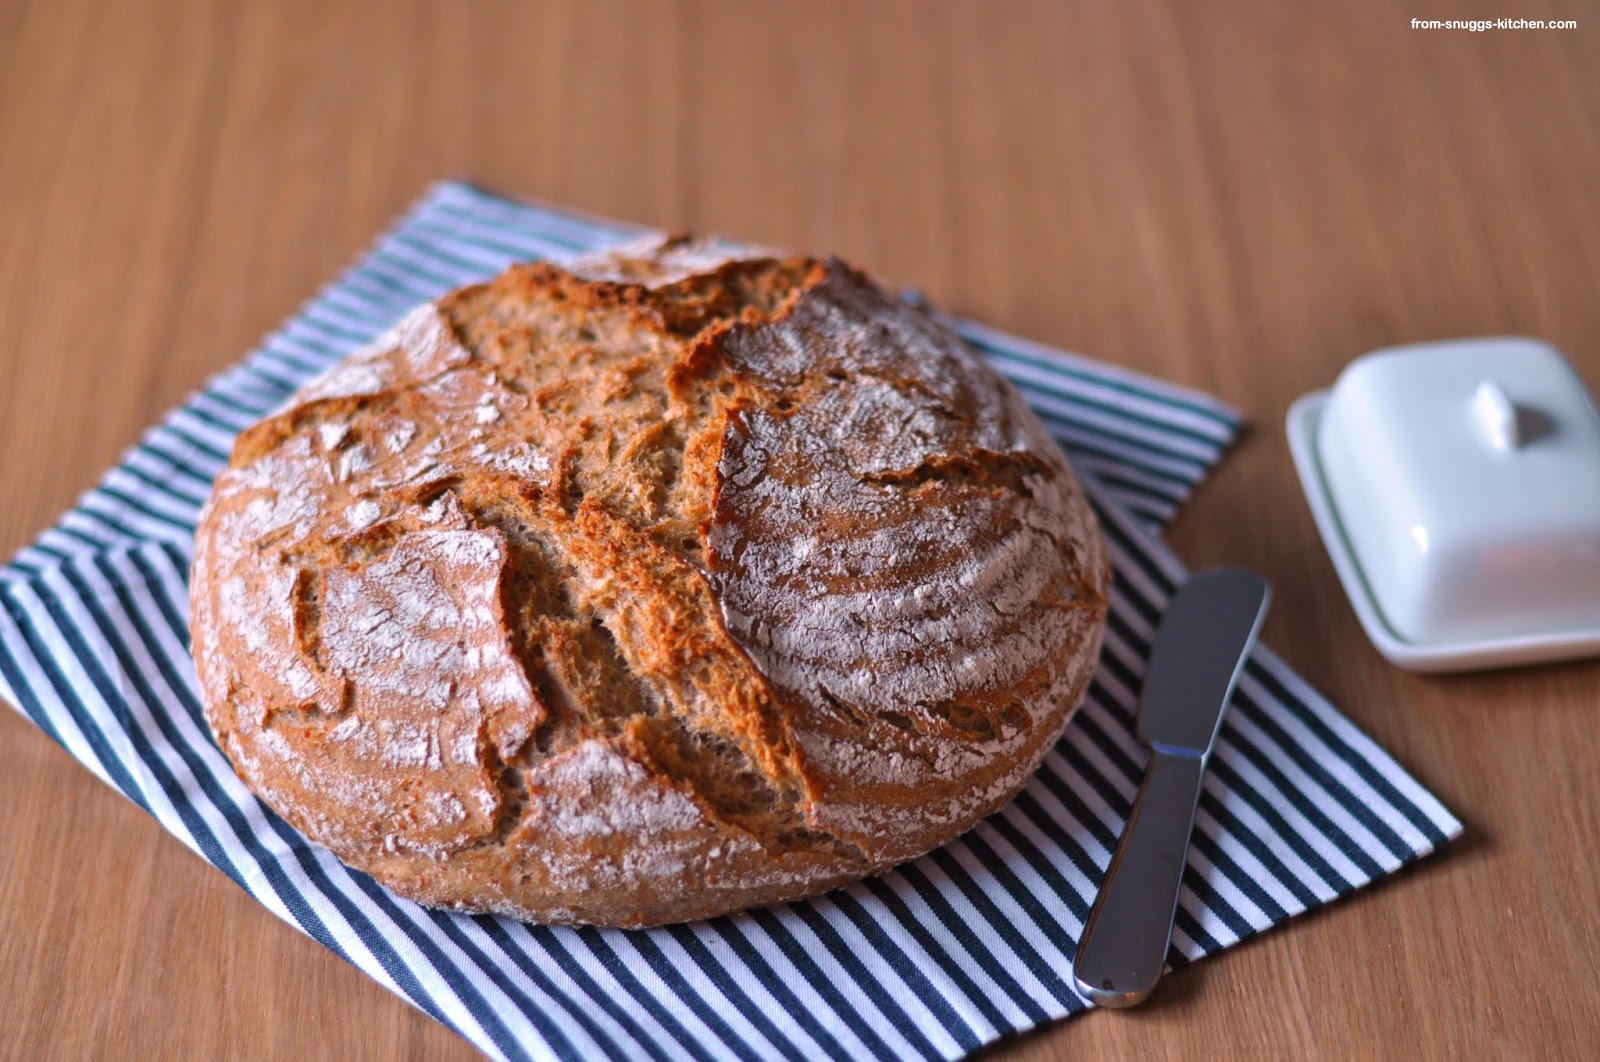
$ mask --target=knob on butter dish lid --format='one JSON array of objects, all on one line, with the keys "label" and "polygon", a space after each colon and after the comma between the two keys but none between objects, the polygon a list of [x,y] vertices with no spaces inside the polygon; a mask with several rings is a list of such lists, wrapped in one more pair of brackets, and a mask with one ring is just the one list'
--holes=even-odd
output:
[{"label": "knob on butter dish lid", "polygon": [[1470,670],[1600,654],[1600,415],[1581,378],[1555,348],[1530,338],[1501,337],[1426,343],[1385,349],[1361,357],[1346,367],[1330,390],[1305,395],[1290,408],[1286,424],[1291,451],[1316,524],[1365,631],[1382,654],[1396,665],[1420,671]]}]

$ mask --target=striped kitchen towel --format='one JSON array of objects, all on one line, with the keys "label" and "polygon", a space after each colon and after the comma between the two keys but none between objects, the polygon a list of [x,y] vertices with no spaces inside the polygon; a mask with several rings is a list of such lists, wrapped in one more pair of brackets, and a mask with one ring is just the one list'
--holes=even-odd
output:
[{"label": "striped kitchen towel", "polygon": [[[300,836],[245,790],[206,731],[188,653],[186,580],[196,515],[234,435],[335,359],[377,334],[412,304],[521,260],[596,249],[640,230],[491,196],[460,183],[435,188],[347,274],[309,303],[242,365],[215,378],[143,438],[74,508],[0,572],[0,692],[70,753],[273,911],[496,1058],[957,1058],[996,1038],[1086,1009],[1068,973],[1075,942],[1139,781],[1144,756],[1132,734],[1132,713],[1153,628],[1182,568],[1154,536],[1234,437],[1238,416],[1216,400],[965,322],[954,322],[1026,394],[1092,486],[1114,552],[1115,594],[1102,666],[1084,708],[1021,796],[957,842],[884,875],[821,898],[648,932],[553,928],[431,911],[399,899]],[[1169,960],[1179,966],[1366,884],[1432,850],[1461,829],[1443,806],[1264,647],[1248,662],[1205,784]]]}]

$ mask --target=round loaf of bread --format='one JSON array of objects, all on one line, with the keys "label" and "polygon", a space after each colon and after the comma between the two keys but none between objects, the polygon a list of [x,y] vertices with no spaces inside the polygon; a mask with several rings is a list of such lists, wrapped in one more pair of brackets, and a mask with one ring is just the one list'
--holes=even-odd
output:
[{"label": "round loaf of bread", "polygon": [[1108,556],[1092,512],[1060,451],[1014,389],[925,311],[906,305],[843,264],[673,238],[557,265],[527,264],[418,308],[240,436],[199,522],[191,588],[193,652],[211,728],[243,780],[296,828],[402,895],[426,904],[537,920],[639,926],[703,917],[823,891],[917,856],[955,837],[1017,793],[1062,731],[1095,670],[1109,591]]}]

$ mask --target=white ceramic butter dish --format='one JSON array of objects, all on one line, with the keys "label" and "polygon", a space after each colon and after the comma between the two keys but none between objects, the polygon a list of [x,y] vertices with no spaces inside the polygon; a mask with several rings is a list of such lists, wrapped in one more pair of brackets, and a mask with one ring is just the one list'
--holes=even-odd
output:
[{"label": "white ceramic butter dish", "polygon": [[1305,395],[1290,408],[1286,425],[1290,447],[1310,508],[1338,574],[1369,639],[1390,662],[1417,671],[1470,670],[1600,654],[1600,414],[1581,379],[1556,349],[1534,339],[1507,337],[1437,342],[1390,348],[1361,357],[1346,368],[1330,390]]}]

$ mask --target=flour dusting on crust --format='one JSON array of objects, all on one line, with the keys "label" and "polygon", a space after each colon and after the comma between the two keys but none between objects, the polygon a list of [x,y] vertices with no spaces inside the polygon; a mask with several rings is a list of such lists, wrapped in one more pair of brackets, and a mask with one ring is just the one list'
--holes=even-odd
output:
[{"label": "flour dusting on crust", "polygon": [[841,264],[680,237],[552,265],[527,265],[414,310],[380,338],[327,371],[240,439],[202,514],[191,586],[194,652],[210,723],[243,778],[298,827],[403,894],[436,905],[540,919],[638,925],[698,917],[825,889],[927,851],[995,808],[1025,783],[1083,694],[1097,655],[1108,590],[1107,557],[1089,507],[1058,449],[1018,395],[949,331]]}]

